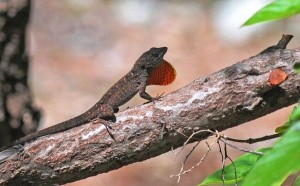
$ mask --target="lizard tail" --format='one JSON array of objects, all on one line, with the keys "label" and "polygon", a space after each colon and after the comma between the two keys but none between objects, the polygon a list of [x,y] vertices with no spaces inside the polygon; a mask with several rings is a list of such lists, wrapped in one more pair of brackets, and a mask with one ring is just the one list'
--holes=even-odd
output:
[{"label": "lizard tail", "polygon": [[[20,147],[24,145],[19,146],[15,146],[33,140],[39,137],[60,132],[65,131],[72,128],[76,127],[86,122],[88,122],[88,118],[84,116],[87,114],[85,113],[82,114],[72,119],[71,119],[52,126],[36,132],[34,132],[11,143],[1,148],[0,149],[0,163],[4,161],[7,157],[5,156],[10,156],[13,154],[22,150],[24,150]],[[64,123],[68,123],[68,125],[64,125]],[[13,147],[15,148],[10,148]]]}]

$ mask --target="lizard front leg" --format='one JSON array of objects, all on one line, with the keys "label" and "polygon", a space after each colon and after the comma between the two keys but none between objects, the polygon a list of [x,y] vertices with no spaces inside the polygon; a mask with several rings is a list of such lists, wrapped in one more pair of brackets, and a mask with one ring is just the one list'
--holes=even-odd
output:
[{"label": "lizard front leg", "polygon": [[139,92],[140,97],[145,99],[151,102],[153,101],[153,97],[151,96],[146,92],[145,91],[146,86],[142,86],[144,87],[140,87]]},{"label": "lizard front leg", "polygon": [[159,100],[162,96],[163,94],[156,96],[158,97],[153,97],[146,92],[146,89],[148,76],[145,75],[140,82],[139,89],[139,93],[140,97],[145,99],[149,101],[150,102],[154,102],[152,101]]}]

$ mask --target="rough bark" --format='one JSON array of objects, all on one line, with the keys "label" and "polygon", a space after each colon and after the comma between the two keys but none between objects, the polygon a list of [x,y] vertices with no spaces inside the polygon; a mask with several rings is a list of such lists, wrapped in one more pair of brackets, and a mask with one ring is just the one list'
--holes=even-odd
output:
[{"label": "rough bark", "polygon": [[0,147],[5,145],[37,129],[40,117],[40,111],[32,105],[32,96],[27,82],[28,78],[28,74],[29,60],[26,49],[26,29],[29,21],[30,11],[30,1],[26,0],[20,0],[16,1],[12,0],[0,1],[0,82]]},{"label": "rough bark", "polygon": [[[300,77],[294,70],[294,65],[300,61],[300,48],[292,49],[284,49],[291,38],[290,36],[284,36],[278,44],[265,50],[257,55],[244,60],[211,75],[207,77],[197,79],[184,87],[165,96],[159,101],[131,108],[117,114],[117,122],[111,124],[116,142],[109,136],[104,126],[100,123],[94,124],[90,123],[64,132],[40,138],[32,142],[25,144],[23,151],[15,154],[0,165],[0,183],[8,185],[27,184],[61,184],[78,180],[91,176],[117,169],[128,164],[145,160],[171,150],[182,145],[186,139],[181,133],[188,135],[195,131],[206,129],[214,129],[221,131],[260,117],[297,102],[300,96]],[[208,134],[203,133],[197,138],[202,139],[207,138]]]}]

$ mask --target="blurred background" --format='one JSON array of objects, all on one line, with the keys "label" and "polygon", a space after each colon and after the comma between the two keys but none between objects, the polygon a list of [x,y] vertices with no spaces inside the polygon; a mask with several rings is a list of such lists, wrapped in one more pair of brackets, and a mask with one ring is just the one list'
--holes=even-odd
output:
[{"label": "blurred background", "polygon": [[[133,64],[142,53],[153,47],[167,46],[169,49],[165,57],[177,70],[177,78],[172,85],[165,87],[152,86],[146,89],[152,95],[164,92],[169,93],[189,83],[197,78],[206,76],[258,53],[268,47],[277,43],[283,34],[291,34],[295,36],[287,48],[299,47],[300,36],[299,31],[299,15],[285,20],[245,27],[240,27],[252,14],[271,1],[265,0],[256,1],[250,0],[239,1],[233,0],[222,1],[210,0],[195,1],[163,0],[59,0],[32,0],[33,4],[27,44],[29,48],[31,61],[29,81],[33,92],[35,105],[43,109],[43,118],[40,129],[74,117],[85,111],[100,99],[104,92],[132,68]],[[206,159],[204,163],[190,173],[183,176],[179,184],[176,184],[177,179],[169,176],[179,172],[181,164],[191,147],[191,146],[177,156],[170,152],[143,162],[133,164],[114,171],[69,184],[67,186],[84,185],[113,185],[117,186],[126,185],[195,185],[199,183],[208,175],[221,168],[221,158],[219,154],[219,150],[215,147]],[[236,138],[252,138],[274,133],[274,129],[286,121],[293,107],[289,107],[224,132],[228,136]],[[187,164],[187,169],[197,163],[206,151],[206,145],[203,143],[190,158]],[[274,141],[242,146],[252,150],[269,145]],[[145,101],[137,97],[121,108],[140,104]],[[243,153],[228,148],[230,157],[234,159]]]}]

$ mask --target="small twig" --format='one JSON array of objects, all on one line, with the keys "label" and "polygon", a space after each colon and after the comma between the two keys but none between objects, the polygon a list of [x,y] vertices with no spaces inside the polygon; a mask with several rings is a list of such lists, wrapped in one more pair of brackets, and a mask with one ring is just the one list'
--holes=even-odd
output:
[{"label": "small twig", "polygon": [[225,184],[225,173],[226,175],[225,168],[225,156],[223,154],[220,142],[218,139],[217,142],[220,154],[221,154],[222,169],[222,182],[224,186]]},{"label": "small twig", "polygon": [[265,154],[261,152],[253,151],[240,147],[234,145],[228,142],[227,142],[225,138],[220,138],[219,140],[231,147],[240,151],[254,154],[259,155],[263,155]]},{"label": "small twig", "polygon": [[[206,144],[208,147],[208,149],[204,155],[197,164],[193,166],[189,169],[184,171],[184,166],[185,166],[188,159],[192,153],[200,143],[201,141],[202,140],[198,140],[197,142],[186,156],[183,162],[180,170],[178,174],[176,175],[171,175],[171,177],[178,177],[177,182],[178,183],[180,182],[181,176],[192,171],[194,169],[200,165],[207,156],[208,154],[215,142],[212,143],[211,146],[206,142]],[[202,132],[208,132],[217,136],[216,139],[217,139],[220,137],[218,132],[215,132],[208,129],[209,130],[201,130],[194,132],[189,136],[186,135],[179,131],[176,132],[178,133],[186,137],[187,137],[187,139],[184,143],[182,147],[179,151],[180,152],[174,152],[173,147],[172,148],[172,152],[176,155],[177,155],[182,152],[189,142],[190,140],[194,138],[194,136]]]},{"label": "small twig", "polygon": [[190,169],[183,171],[182,172],[183,168],[182,169],[177,175],[171,175],[171,177],[178,177],[177,184],[180,180],[180,177],[185,174],[190,172],[201,164],[207,156],[210,151],[211,151],[211,147],[213,146],[215,142],[211,143],[211,145],[210,145],[206,142],[207,147],[207,151],[206,152],[197,164],[193,166]]},{"label": "small twig", "polygon": [[189,136],[186,135],[179,131],[176,132],[188,138],[184,143],[182,147],[178,152],[174,152],[173,148],[172,151],[175,155],[176,155],[180,153],[184,150],[186,146],[193,137],[198,134],[204,132],[208,132],[214,134],[215,134],[215,132],[208,129],[206,130],[201,130],[194,132]]},{"label": "small twig", "polygon": [[235,166],[234,162],[228,155],[228,158],[232,164],[234,170],[235,178],[235,185],[237,186],[238,184],[237,174],[237,170]]},{"label": "small twig", "polygon": [[283,33],[282,37],[276,46],[277,46],[283,49],[286,49],[287,44],[288,44],[293,37],[293,35],[284,35]]},{"label": "small twig", "polygon": [[[171,175],[171,177],[178,177],[177,182],[178,183],[180,182],[181,178],[181,176],[185,174],[190,172],[201,164],[211,150],[211,148],[215,143],[215,141],[218,145],[220,154],[221,154],[222,166],[222,181],[224,186],[225,184],[225,177],[226,173],[225,168],[226,159],[229,159],[232,165],[235,172],[235,185],[237,185],[237,170],[234,164],[234,161],[228,156],[227,145],[233,148],[241,151],[258,155],[263,155],[263,153],[249,150],[245,149],[246,148],[239,147],[228,142],[228,140],[236,142],[252,143],[268,139],[275,138],[278,134],[262,137],[261,138],[244,140],[236,139],[227,137],[221,134],[217,131],[207,130],[200,130],[195,132],[194,132],[189,136],[186,135],[179,131],[176,131],[180,134],[186,137],[187,138],[179,152],[173,152],[176,156],[177,155],[182,152],[187,145],[194,136],[202,132],[207,132],[211,133],[216,140],[210,145],[206,142],[208,148],[205,154],[204,155],[197,164],[193,166],[189,169],[184,171],[184,167],[185,167],[187,161],[196,148],[200,143],[200,140],[195,144],[186,156],[183,162],[180,170],[178,174],[174,175]],[[224,143],[224,148],[221,147],[220,141]],[[172,150],[173,151],[173,147]]]},{"label": "small twig", "polygon": [[225,160],[228,158],[232,164],[234,170],[235,176],[235,185],[237,186],[237,171],[235,165],[233,161],[230,157],[229,155],[228,157],[227,145],[225,142],[224,148],[225,156]]},{"label": "small twig", "polygon": [[[183,151],[186,146],[186,141],[184,144],[178,152],[174,152],[176,151],[174,149],[172,145],[171,149],[172,153],[175,155],[177,155]],[[190,137],[186,135],[179,131],[176,132],[182,135],[187,138],[188,138]]]},{"label": "small twig", "polygon": [[232,138],[224,136],[223,136],[226,140],[236,142],[242,143],[246,143],[250,144],[259,142],[268,140],[280,137],[280,134],[271,134],[273,135],[269,135],[257,138],[241,139]]},{"label": "small twig", "polygon": [[197,146],[199,145],[200,141],[199,141],[195,144],[197,145],[194,145],[190,151],[186,156],[183,162],[180,170],[178,174],[176,175],[180,175],[178,177],[177,183],[179,183],[181,178],[181,176],[180,176],[182,173],[187,160],[188,160],[188,159]]},{"label": "small twig", "polygon": [[[225,177],[226,173],[225,168],[226,159],[229,159],[233,167],[235,175],[235,185],[237,185],[237,170],[232,159],[231,159],[229,155],[228,157],[227,144],[222,141],[220,137],[217,141],[219,149],[220,155],[221,153],[222,169],[222,182],[224,186],[225,184]],[[224,144],[224,152],[223,154],[222,148],[220,142],[221,140]]]}]

